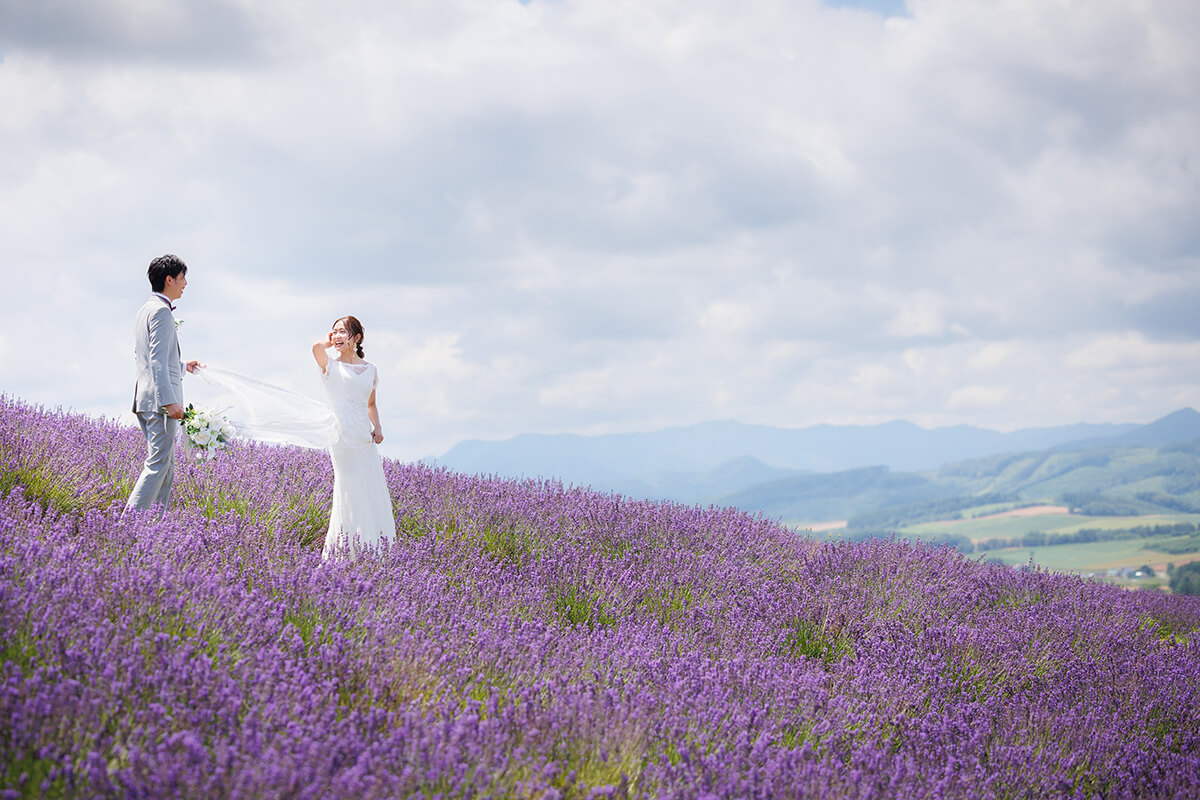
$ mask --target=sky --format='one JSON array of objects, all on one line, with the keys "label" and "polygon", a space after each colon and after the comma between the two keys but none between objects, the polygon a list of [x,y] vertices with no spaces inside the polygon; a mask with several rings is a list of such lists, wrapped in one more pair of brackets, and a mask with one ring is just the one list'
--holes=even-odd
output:
[{"label": "sky", "polygon": [[1147,422],[1200,401],[1200,55],[1200,5],[1192,0],[923,0],[869,2],[660,0],[343,0],[0,0],[0,348],[0,391],[28,402],[119,419],[132,426],[132,318],[149,292],[144,270],[154,256],[175,252],[189,264],[189,285],[178,309],[183,354],[317,396],[320,390],[309,348],[345,313],[363,320],[367,358],[379,366],[385,455],[406,460],[439,455],[461,440],[533,433],[642,431],[719,419],[791,427],[909,420],[927,427],[968,424],[1001,430],[1082,422]]}]

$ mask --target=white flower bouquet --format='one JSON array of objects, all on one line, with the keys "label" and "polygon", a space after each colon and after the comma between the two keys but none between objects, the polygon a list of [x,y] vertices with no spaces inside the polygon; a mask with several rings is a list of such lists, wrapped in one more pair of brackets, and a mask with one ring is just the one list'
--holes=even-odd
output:
[{"label": "white flower bouquet", "polygon": [[218,451],[227,448],[235,433],[235,429],[230,422],[217,412],[209,409],[197,409],[190,403],[185,410],[183,421],[183,428],[192,449],[199,460],[209,460],[215,457]]}]

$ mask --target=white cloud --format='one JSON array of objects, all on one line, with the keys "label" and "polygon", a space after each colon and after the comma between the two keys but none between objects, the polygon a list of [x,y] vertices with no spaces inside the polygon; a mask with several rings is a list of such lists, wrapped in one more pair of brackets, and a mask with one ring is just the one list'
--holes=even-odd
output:
[{"label": "white cloud", "polygon": [[941,307],[941,300],[934,291],[918,291],[898,300],[894,318],[888,324],[886,329],[889,334],[900,337],[924,337],[939,336],[946,332],[947,326]]},{"label": "white cloud", "polygon": [[1017,359],[1020,353],[1020,348],[1015,342],[991,342],[984,345],[968,357],[965,363],[966,367],[976,370],[988,370],[1006,366],[1011,367],[1017,366]]},{"label": "white cloud", "polygon": [[953,411],[971,411],[992,409],[1003,405],[1008,400],[1010,393],[1009,389],[1005,387],[969,385],[954,389],[951,393],[946,406]]},{"label": "white cloud", "polygon": [[724,333],[737,333],[750,325],[755,315],[754,310],[748,305],[727,301],[718,300],[710,304],[704,311],[699,321],[700,327],[713,331],[717,335]]},{"label": "white cloud", "polygon": [[1194,366],[1200,362],[1200,342],[1167,342],[1150,340],[1140,332],[1131,331],[1113,335],[1106,335],[1087,342],[1069,352],[1064,360],[1067,366],[1076,369],[1099,371],[1153,369],[1171,371],[1180,365]]},{"label": "white cloud", "polygon": [[143,265],[164,251],[182,254],[194,271],[184,307],[186,346],[201,357],[310,389],[309,345],[338,314],[356,313],[368,327],[368,355],[381,363],[389,454],[422,457],[469,437],[500,437],[533,430],[629,430],[722,417],[785,425],[908,418],[927,424],[971,423],[1007,427],[1086,420],[1145,420],[1200,400],[1194,366],[1200,334],[1200,178],[1200,7],[1185,3],[910,0],[907,17],[776,0],[743,3],[454,0],[435,4],[198,1],[186,4],[105,0],[71,11],[0,1],[0,273],[8,330],[42,329],[40,310],[52,306],[77,324],[41,334],[40,349],[64,368],[42,375],[3,367],[4,389],[32,400],[123,413],[127,395],[128,323],[144,290]]}]

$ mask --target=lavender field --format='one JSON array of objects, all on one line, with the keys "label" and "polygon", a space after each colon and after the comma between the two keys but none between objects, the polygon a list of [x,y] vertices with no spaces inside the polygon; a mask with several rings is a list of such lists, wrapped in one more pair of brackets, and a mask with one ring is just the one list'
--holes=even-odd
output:
[{"label": "lavender field", "polygon": [[175,504],[164,517],[119,515],[144,449],[137,430],[0,398],[0,797],[259,798],[521,797],[816,798],[1175,798],[1200,792],[1200,599],[1120,590],[1070,577],[977,564],[953,552],[900,542],[818,543],[745,513],[629,500],[550,482],[512,482],[385,462],[399,525],[395,545],[356,561],[319,559],[332,476],[325,453],[241,444],[211,462],[180,461]]}]

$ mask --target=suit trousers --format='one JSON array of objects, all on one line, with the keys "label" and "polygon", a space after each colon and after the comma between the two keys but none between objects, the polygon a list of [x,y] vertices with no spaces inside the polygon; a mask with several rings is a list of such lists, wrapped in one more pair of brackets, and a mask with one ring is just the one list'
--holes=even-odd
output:
[{"label": "suit trousers", "polygon": [[179,421],[168,416],[164,413],[146,412],[137,412],[136,416],[147,443],[147,454],[142,471],[126,503],[126,508],[148,509],[157,504],[164,510],[169,504],[174,475],[175,459],[175,442]]}]

